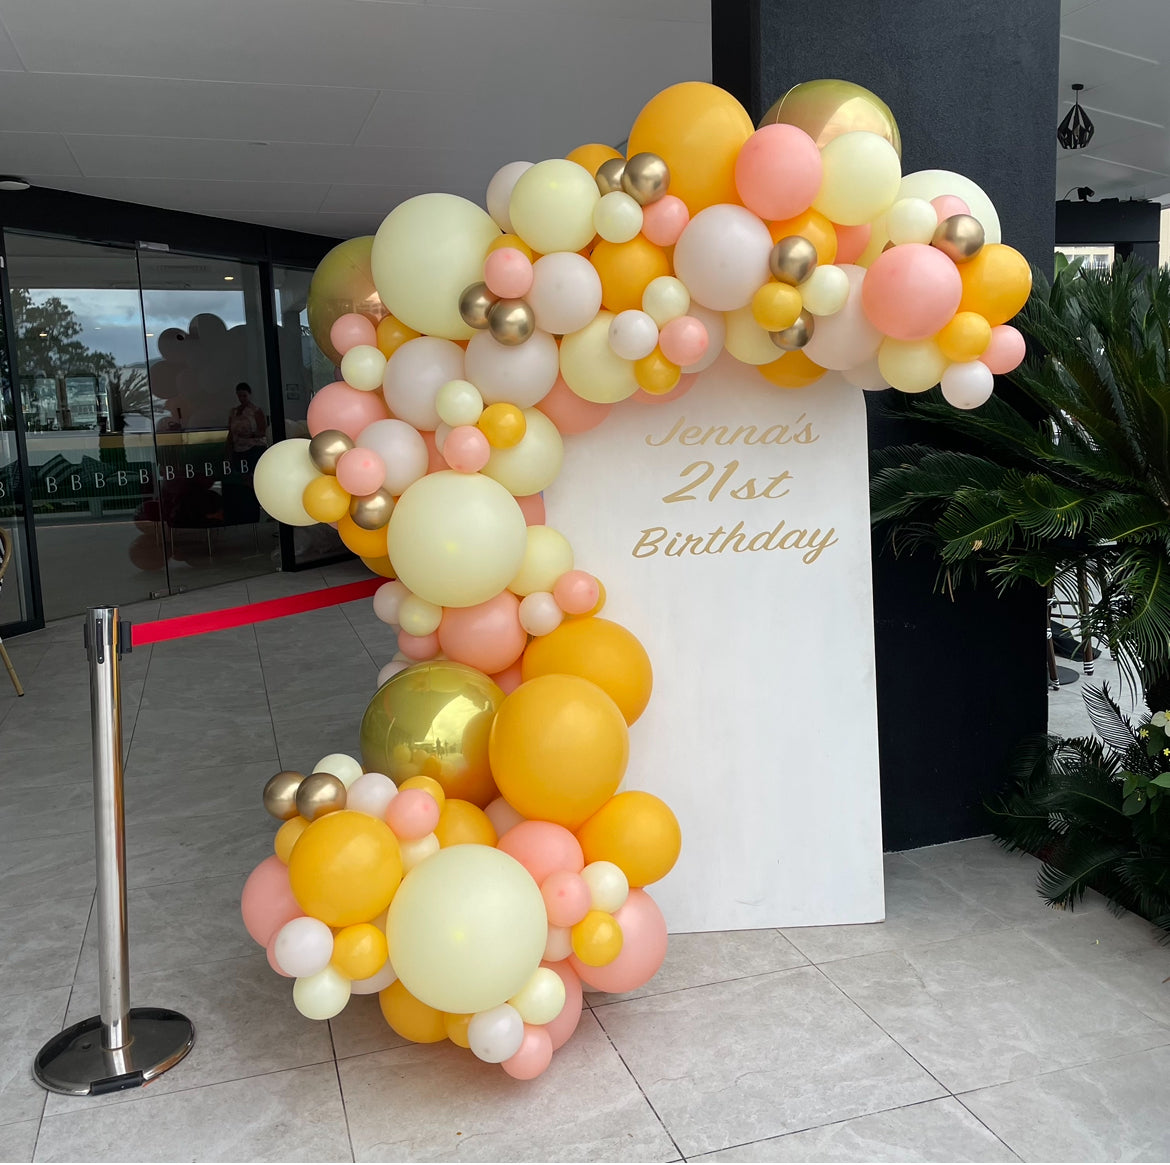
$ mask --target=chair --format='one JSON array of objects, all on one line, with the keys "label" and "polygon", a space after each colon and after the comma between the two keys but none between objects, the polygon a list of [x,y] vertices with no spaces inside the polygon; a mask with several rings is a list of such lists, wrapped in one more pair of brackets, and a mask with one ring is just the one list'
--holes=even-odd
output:
[{"label": "chair", "polygon": [[[13,548],[11,536],[5,529],[0,528],[0,588],[2,588],[4,576],[13,558]],[[0,639],[0,656],[11,679],[18,697],[24,696],[24,692],[2,639]]]}]

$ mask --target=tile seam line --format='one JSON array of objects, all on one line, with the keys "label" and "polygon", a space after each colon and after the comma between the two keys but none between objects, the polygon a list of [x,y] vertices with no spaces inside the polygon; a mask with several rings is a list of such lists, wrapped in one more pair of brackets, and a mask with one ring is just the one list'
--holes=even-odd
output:
[{"label": "tile seam line", "polygon": [[782,968],[705,983],[696,984],[644,995],[637,995],[630,998],[599,1001],[586,1005],[593,1010],[619,1006],[647,999],[657,998],[689,991],[705,989],[716,986],[779,975],[785,975],[815,967],[810,961],[794,967]]},{"label": "tile seam line", "polygon": [[356,1155],[350,1123],[344,1087],[341,1077],[340,1068],[332,1024],[332,1018],[326,1021],[335,1076],[344,1119],[351,1160],[356,1162]]}]

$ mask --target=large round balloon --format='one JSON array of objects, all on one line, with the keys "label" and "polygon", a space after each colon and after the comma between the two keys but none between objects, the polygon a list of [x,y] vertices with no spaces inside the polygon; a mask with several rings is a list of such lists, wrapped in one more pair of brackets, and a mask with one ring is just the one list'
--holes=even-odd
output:
[{"label": "large round balloon", "polygon": [[388,554],[402,583],[410,590],[437,606],[464,607],[482,603],[505,589],[521,566],[527,544],[525,516],[511,493],[502,484],[481,474],[444,471],[424,476],[406,489],[395,507],[387,531]]},{"label": "large round balloon", "polygon": [[307,297],[307,314],[310,330],[319,348],[335,365],[340,363],[342,354],[336,349],[330,337],[331,326],[341,316],[353,313],[364,316],[376,323],[388,314],[375,286],[371,266],[371,254],[375,236],[363,236],[342,242],[328,252],[318,265],[312,277]]},{"label": "large round balloon", "polygon": [[494,847],[470,844],[440,850],[413,869],[400,886],[387,917],[387,934],[395,968],[404,987],[421,1002],[447,1013],[475,1013],[498,1006],[522,990],[540,964],[548,937],[544,900],[536,883],[520,863]]},{"label": "large round balloon", "polygon": [[429,776],[439,782],[447,796],[483,807],[497,796],[488,761],[488,732],[505,694],[492,680],[472,667],[449,661],[430,661],[405,668],[382,685],[367,706],[360,727],[360,744],[363,766],[367,771],[384,773],[398,783],[415,776]]},{"label": "large round balloon", "polygon": [[306,512],[302,500],[305,488],[314,480],[321,476],[309,455],[310,440],[302,438],[283,440],[268,448],[259,459],[253,473],[253,487],[258,501],[267,513],[277,521],[294,526],[314,525],[317,521]]},{"label": "large round balloon", "polygon": [[864,87],[848,81],[833,79],[822,79],[797,84],[769,109],[761,120],[760,125],[787,124],[800,128],[812,138],[820,148],[835,138],[849,132],[864,131],[880,135],[901,155],[900,133],[892,111],[879,97]]},{"label": "large round balloon", "polygon": [[384,305],[403,323],[417,331],[449,339],[468,339],[475,331],[465,323],[459,311],[460,296],[468,286],[481,280],[483,264],[490,243],[502,233],[486,211],[464,198],[444,193],[429,193],[409,199],[394,209],[378,229],[372,248],[372,273]]}]

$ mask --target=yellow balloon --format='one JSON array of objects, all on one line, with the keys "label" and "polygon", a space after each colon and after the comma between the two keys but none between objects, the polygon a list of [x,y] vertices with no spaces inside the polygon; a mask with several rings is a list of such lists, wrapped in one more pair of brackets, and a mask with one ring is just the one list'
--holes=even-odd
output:
[{"label": "yellow balloon", "polygon": [[617,356],[609,346],[609,328],[615,314],[603,309],[583,330],[564,336],[561,343],[560,354],[561,375],[573,393],[585,400],[601,404],[615,403],[632,395],[639,388],[635,375],[633,362]]},{"label": "yellow balloon", "polygon": [[331,964],[345,977],[352,980],[370,978],[382,969],[388,957],[388,946],[385,934],[375,924],[364,922],[342,928],[334,937],[334,946]]},{"label": "yellow balloon", "polygon": [[[483,603],[503,590],[521,565],[527,541],[525,518],[508,486],[486,475],[441,471],[424,476],[408,487],[396,504],[387,529],[387,551],[399,578],[413,592],[439,606],[464,607]],[[518,477],[526,466],[531,449],[525,451],[525,440],[543,448],[545,433],[531,437],[537,426],[528,414],[528,433],[519,446],[511,450],[493,451],[493,459],[515,459],[519,466]]]},{"label": "yellow balloon", "polygon": [[442,849],[414,868],[403,882],[388,912],[387,931],[394,967],[406,989],[427,1005],[452,1013],[474,1013],[497,1006],[519,991],[540,964],[547,940],[546,908],[538,886],[521,864],[498,848],[468,843]]},{"label": "yellow balloon", "polygon": [[388,315],[378,322],[376,330],[376,343],[379,350],[388,358],[400,347],[411,339],[418,338],[419,333],[403,324],[392,315]]},{"label": "yellow balloon", "polygon": [[880,373],[893,388],[909,393],[923,392],[938,384],[947,365],[947,360],[934,340],[902,341],[887,337],[882,343],[878,352],[878,362]]},{"label": "yellow balloon", "polygon": [[287,865],[293,848],[300,836],[310,823],[302,816],[298,815],[284,822],[278,830],[274,839],[274,851],[279,859]]},{"label": "yellow balloon", "polygon": [[675,865],[681,849],[681,832],[677,818],[666,803],[650,793],[639,791],[625,791],[614,796],[578,829],[577,836],[582,846],[586,864],[601,861],[611,862],[623,871],[631,887],[644,887],[664,877]]},{"label": "yellow balloon", "polygon": [[573,952],[581,962],[589,966],[600,967],[613,962],[621,952],[623,941],[621,927],[614,916],[602,911],[590,910],[585,917],[571,928],[571,939]]},{"label": "yellow balloon", "polygon": [[900,133],[892,111],[882,100],[869,90],[852,82],[833,79],[820,79],[796,85],[771,107],[760,122],[761,126],[778,123],[793,125],[803,130],[822,148],[831,140],[848,132],[867,131],[884,137],[901,157]]},{"label": "yellow balloon", "polygon": [[279,522],[295,526],[307,526],[315,524],[317,520],[307,513],[303,504],[304,491],[311,482],[322,476],[309,455],[310,440],[306,438],[291,438],[272,445],[262,454],[253,471],[253,488],[258,502],[270,516]]},{"label": "yellow balloon", "polygon": [[467,199],[444,193],[428,193],[411,198],[391,211],[375,235],[371,261],[374,282],[388,310],[406,326],[418,332],[454,340],[471,338],[475,330],[464,322],[459,311],[460,295],[470,284],[481,281],[484,258],[490,244],[501,232],[488,213]]},{"label": "yellow balloon", "polygon": [[379,1003],[386,1022],[399,1036],[416,1043],[439,1043],[447,1038],[446,1020],[443,1012],[429,1006],[412,995],[399,979],[379,993]]},{"label": "yellow balloon", "polygon": [[627,157],[644,152],[654,153],[665,161],[670,171],[669,193],[682,199],[693,217],[701,209],[719,203],[739,203],[734,174],[735,162],[741,148],[754,131],[750,116],[740,103],[726,91],[705,82],[690,81],[671,86],[651,99],[638,115],[629,135]]},{"label": "yellow balloon", "polygon": [[431,661],[403,669],[382,686],[367,705],[360,727],[360,744],[363,768],[387,774],[401,788],[421,788],[432,794],[442,810],[447,795],[483,807],[499,795],[489,769],[488,742],[490,727],[505,694],[491,679],[471,667],[451,661]]},{"label": "yellow balloon", "polygon": [[470,1013],[461,1014],[453,1013],[445,1013],[444,1018],[447,1037],[451,1042],[464,1049],[471,1048],[468,1036],[468,1027],[471,1020],[474,1016]]},{"label": "yellow balloon", "polygon": [[767,224],[774,243],[790,236],[802,236],[812,243],[817,252],[817,261],[820,266],[833,263],[836,257],[838,245],[838,238],[831,222],[820,212],[811,208],[790,219],[772,221]]},{"label": "yellow balloon", "polygon": [[447,799],[442,807],[439,822],[434,831],[442,848],[458,845],[472,844],[494,846],[498,839],[495,828],[483,810],[467,801],[456,799]]},{"label": "yellow balloon", "polygon": [[506,233],[494,240],[488,249],[488,253],[499,249],[506,248],[519,250],[529,261],[533,261],[537,254],[517,235],[513,233]]},{"label": "yellow balloon", "polygon": [[322,817],[307,826],[293,848],[288,863],[290,884],[294,897],[305,912],[332,927],[342,927],[369,920],[387,908],[402,878],[402,864],[397,840],[387,824],[366,814],[348,810],[341,810]]},{"label": "yellow balloon", "polygon": [[557,530],[546,525],[528,526],[528,542],[523,563],[517,574],[509,584],[508,589],[514,593],[522,596],[541,591],[551,592],[558,578],[573,568],[574,561],[572,548],[567,539]]},{"label": "yellow balloon", "polygon": [[360,557],[376,557],[384,553],[387,547],[387,526],[374,530],[368,530],[358,525],[347,511],[338,521],[337,532],[344,545],[356,555]]},{"label": "yellow balloon", "polygon": [[311,279],[306,308],[309,327],[315,341],[323,353],[335,364],[340,364],[341,356],[331,342],[330,331],[333,324],[341,315],[353,313],[363,315],[376,323],[388,313],[375,287],[371,266],[371,256],[374,236],[363,236],[340,243],[325,255],[318,265]]},{"label": "yellow balloon", "polygon": [[645,288],[655,279],[672,274],[671,262],[665,251],[640,234],[625,242],[617,243],[600,240],[590,253],[590,260],[601,279],[603,308],[613,313],[640,309]]},{"label": "yellow balloon", "polygon": [[500,794],[524,817],[544,819],[573,830],[600,808],[619,786],[628,760],[628,729],[620,708],[599,686],[577,676],[547,673],[526,681],[505,698],[493,724],[489,740],[489,758]]},{"label": "yellow balloon", "polygon": [[975,360],[986,350],[991,340],[991,325],[983,316],[971,311],[961,311],[934,337],[941,351],[948,360],[955,362],[967,362]]},{"label": "yellow balloon", "polygon": [[973,259],[957,265],[964,289],[958,310],[977,312],[993,327],[1007,322],[1023,308],[1031,289],[1032,275],[1026,259],[1020,253],[1009,246],[997,243],[986,244]]},{"label": "yellow balloon", "polygon": [[[493,448],[482,475],[499,483],[516,498],[538,493],[551,485],[558,475],[562,465],[564,448],[561,434],[552,421],[536,408],[522,410],[525,429],[522,438],[511,447]],[[518,562],[509,578],[513,577],[522,563]],[[492,593],[504,589],[505,583]]]},{"label": "yellow balloon", "polygon": [[389,579],[397,578],[387,555],[383,554],[378,556],[360,556],[364,566],[374,574]]},{"label": "yellow balloon", "polygon": [[902,177],[899,157],[893,146],[883,137],[869,132],[855,131],[834,138],[822,148],[823,180],[812,206],[833,222],[849,227],[864,224],[884,213],[896,201]]},{"label": "yellow balloon", "polygon": [[596,175],[597,170],[603,162],[624,156],[618,151],[607,145],[595,143],[590,143],[576,148],[566,155],[567,159],[576,163],[581,166],[592,175]]},{"label": "yellow balloon", "polygon": [[593,173],[568,159],[551,159],[535,164],[521,174],[512,191],[508,212],[514,232],[541,255],[557,251],[577,251],[586,246],[594,237],[593,214],[600,195]]},{"label": "yellow balloon", "polygon": [[773,363],[760,366],[760,372],[772,383],[778,387],[792,389],[807,387],[821,378],[827,372],[824,368],[816,364],[800,350],[786,353]]},{"label": "yellow balloon", "polygon": [[351,495],[341,487],[335,476],[326,474],[310,481],[303,491],[302,502],[306,512],[318,522],[336,522],[348,515]]},{"label": "yellow balloon", "polygon": [[506,449],[514,447],[524,438],[527,425],[524,412],[514,404],[498,402],[485,407],[476,424],[487,438],[490,445],[496,449]]},{"label": "yellow balloon", "polygon": [[[730,354],[742,363],[759,366],[773,363],[781,352],[772,341],[768,330],[759,323],[753,311],[753,303],[724,314],[725,326],[724,346]],[[771,284],[778,287],[785,285]]]},{"label": "yellow balloon", "polygon": [[663,395],[677,386],[681,377],[681,368],[666,358],[658,347],[653,352],[635,362],[635,376],[639,385],[644,391],[653,395]]},{"label": "yellow balloon", "polygon": [[645,710],[652,692],[653,675],[649,656],[640,641],[627,629],[609,620],[592,617],[564,621],[550,634],[533,639],[522,658],[522,679],[526,681],[539,677],[559,674],[577,676],[598,686],[615,702],[627,724],[633,724]]},{"label": "yellow balloon", "polygon": [[753,297],[751,304],[751,313],[758,324],[768,332],[784,330],[794,324],[803,309],[803,301],[800,291],[795,287],[788,284],[772,281],[760,287]]}]

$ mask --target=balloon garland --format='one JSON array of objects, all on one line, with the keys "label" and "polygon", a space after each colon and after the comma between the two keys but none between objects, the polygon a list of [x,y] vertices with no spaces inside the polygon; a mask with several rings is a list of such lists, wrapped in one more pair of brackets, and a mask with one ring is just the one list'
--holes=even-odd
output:
[{"label": "balloon garland", "polygon": [[361,722],[361,759],[334,753],[307,771],[277,773],[264,788],[265,807],[281,822],[271,855],[246,880],[243,919],[308,1018],[330,1019],[356,994],[377,993],[387,1023],[410,1041],[450,1040],[520,1080],[538,1076],[578,1024],[584,987],[623,993],[649,981],[666,956],[667,923],[644,888],[667,875],[680,853],[681,833],[671,809],[651,793],[620,789],[628,758],[628,731],[651,697],[651,663],[634,634],[599,616],[606,599],[601,580],[577,567],[568,538],[545,523],[542,493],[559,475],[565,437],[597,427],[622,399],[677,400],[724,349],[781,389],[801,389],[833,370],[860,388],[920,392],[938,383],[954,407],[977,408],[1024,355],[1023,337],[1007,323],[1028,298],[1031,272],[1021,254],[1002,244],[996,210],[975,183],[945,170],[902,175],[897,124],[875,95],[842,80],[798,84],[755,127],[728,92],[690,81],[656,95],[633,123],[628,155],[591,143],[560,159],[505,164],[488,183],[485,209],[448,193],[422,194],[394,208],[373,237],[346,241],[324,258],[310,286],[309,323],[320,349],[339,363],[340,379],[316,393],[308,408],[308,438],[286,439],[265,452],[254,472],[256,495],[272,517],[294,526],[328,522],[371,571],[388,579],[372,600],[378,618],[398,628],[398,654],[385,668]]}]

